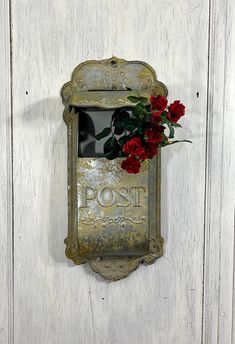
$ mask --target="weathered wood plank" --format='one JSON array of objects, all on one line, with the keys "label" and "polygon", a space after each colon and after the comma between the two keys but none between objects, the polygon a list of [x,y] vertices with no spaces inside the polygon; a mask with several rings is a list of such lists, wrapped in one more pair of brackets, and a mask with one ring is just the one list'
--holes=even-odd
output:
[{"label": "weathered wood plank", "polygon": [[207,133],[208,138],[207,153],[206,222],[205,268],[204,299],[204,344],[215,344],[234,343],[235,336],[232,339],[233,293],[234,249],[234,232],[235,166],[235,138],[234,134],[235,124],[235,108],[234,104],[235,94],[234,78],[235,74],[234,62],[235,54],[235,28],[234,24],[235,12],[235,2],[228,0],[223,2],[219,1],[211,1],[211,12],[209,66],[208,116]]},{"label": "weathered wood plank", "polygon": [[9,8],[8,1],[4,0],[0,2],[0,66],[1,76],[0,99],[0,148],[1,152],[0,165],[0,343],[12,343],[13,334],[12,329],[12,267],[11,260],[12,244],[11,240],[12,232],[12,202],[11,191],[12,193],[11,182],[12,169],[11,162],[11,102],[10,79],[10,41],[9,18]]},{"label": "weathered wood plank", "polygon": [[[34,1],[26,0],[22,2],[12,1],[13,21],[13,72],[14,144],[15,236],[15,344],[44,343],[68,344],[76,342],[87,344],[133,343],[138,344],[148,343],[152,344],[173,343],[180,344],[199,343],[201,338],[203,259],[203,244],[206,118],[208,1],[155,1],[110,0]],[[72,267],[65,257],[63,240],[66,236],[67,217],[66,200],[66,128],[62,121],[62,107],[59,94],[59,90],[77,64],[87,59],[94,58],[99,59],[109,57],[113,54],[122,58],[143,60],[154,66],[160,78],[168,87],[170,100],[180,99],[186,104],[188,114],[183,121],[184,129],[178,132],[178,138],[192,138],[193,145],[180,145],[165,149],[162,156],[162,232],[165,239],[165,256],[152,266],[142,267],[125,280],[111,284],[103,281],[89,272],[87,267]]]}]

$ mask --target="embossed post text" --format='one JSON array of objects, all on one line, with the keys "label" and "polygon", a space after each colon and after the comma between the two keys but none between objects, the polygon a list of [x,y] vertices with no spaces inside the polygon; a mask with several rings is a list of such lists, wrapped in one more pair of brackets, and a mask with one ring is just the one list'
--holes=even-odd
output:
[{"label": "embossed post text", "polygon": [[113,161],[101,158],[79,158],[77,163],[78,179],[78,225],[79,251],[81,256],[93,256],[118,255],[127,254],[131,256],[136,255],[144,254],[148,247],[148,169],[145,165],[139,175],[130,175],[120,168],[121,159],[117,159]]}]

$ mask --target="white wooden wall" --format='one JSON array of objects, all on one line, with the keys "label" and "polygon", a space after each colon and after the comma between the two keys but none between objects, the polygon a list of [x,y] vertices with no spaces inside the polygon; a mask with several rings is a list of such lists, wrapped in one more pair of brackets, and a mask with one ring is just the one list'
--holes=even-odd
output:
[{"label": "white wooden wall", "polygon": [[[233,275],[234,269],[235,133],[235,4],[234,0],[0,0],[0,150],[0,344],[8,344],[193,344],[235,344],[235,326],[233,314],[235,310]],[[180,99],[187,105],[187,114],[183,120],[183,129],[178,131],[178,137],[193,139],[193,145],[184,144],[166,148],[162,153],[162,233],[165,239],[165,254],[153,266],[141,267],[126,279],[110,284],[90,272],[87,266],[76,267],[65,258],[63,241],[67,234],[66,165],[66,127],[62,120],[62,107],[59,88],[69,79],[75,66],[85,60],[107,58],[112,55],[131,60],[136,59],[146,61],[156,69],[158,76],[168,87],[170,100]]]}]

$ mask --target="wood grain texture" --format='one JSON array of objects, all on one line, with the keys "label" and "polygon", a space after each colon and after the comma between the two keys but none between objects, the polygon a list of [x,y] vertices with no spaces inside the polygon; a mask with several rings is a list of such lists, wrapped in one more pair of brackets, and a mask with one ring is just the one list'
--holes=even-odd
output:
[{"label": "wood grain texture", "polygon": [[[13,69],[14,149],[15,259],[15,344],[68,344],[72,343],[93,344],[127,343],[134,344],[187,344],[200,343],[201,337],[203,264],[205,160],[206,133],[208,17],[208,0],[189,1],[94,0],[20,1],[12,0],[13,44]],[[87,267],[75,267],[65,259],[63,240],[67,235],[66,166],[66,128],[62,121],[62,106],[59,93],[62,85],[70,79],[70,74],[76,65],[85,60],[107,58],[113,55],[127,59],[145,60],[156,69],[159,79],[167,84],[170,100],[180,99],[186,104],[188,114],[183,120],[183,129],[178,134],[178,138],[191,138],[194,145],[180,145],[165,149],[162,154],[162,233],[165,239],[165,256],[151,266],[140,268],[124,281],[108,283],[91,273]]]},{"label": "wood grain texture", "polygon": [[11,254],[12,218],[11,177],[12,173],[11,168],[11,118],[10,65],[10,47],[9,10],[8,1],[0,1],[0,66],[1,76],[0,99],[0,148],[1,152],[0,165],[0,343],[12,343],[13,334],[12,327],[12,319],[13,315],[12,310],[12,273]]},{"label": "wood grain texture", "polygon": [[234,227],[235,173],[235,138],[234,134],[235,124],[235,108],[234,104],[235,94],[235,87],[234,83],[235,71],[234,63],[235,55],[235,28],[234,24],[235,12],[235,2],[228,0],[223,2],[219,1],[211,1],[209,69],[208,110],[208,123],[207,134],[208,138],[207,151],[206,206],[205,258],[204,307],[204,343],[221,343],[234,343],[235,337],[232,337],[233,293],[234,253]]}]

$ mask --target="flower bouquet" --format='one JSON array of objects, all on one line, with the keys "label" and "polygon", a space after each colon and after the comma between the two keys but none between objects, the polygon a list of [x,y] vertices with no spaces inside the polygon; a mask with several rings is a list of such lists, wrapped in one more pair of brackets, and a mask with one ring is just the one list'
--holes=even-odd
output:
[{"label": "flower bouquet", "polygon": [[185,115],[185,107],[178,99],[169,105],[166,97],[159,95],[150,97],[150,105],[147,98],[143,97],[128,96],[128,100],[136,105],[129,112],[124,109],[116,109],[113,114],[111,119],[110,126],[103,129],[100,133],[95,136],[97,141],[109,136],[104,145],[104,156],[108,159],[112,160],[118,157],[127,157],[121,162],[121,167],[129,173],[136,174],[140,172],[141,163],[148,159],[151,159],[158,154],[158,148],[179,142],[192,142],[187,140],[173,140],[175,129],[182,126],[178,122],[181,117]]}]

